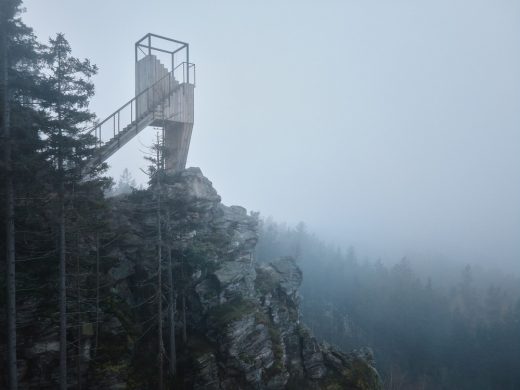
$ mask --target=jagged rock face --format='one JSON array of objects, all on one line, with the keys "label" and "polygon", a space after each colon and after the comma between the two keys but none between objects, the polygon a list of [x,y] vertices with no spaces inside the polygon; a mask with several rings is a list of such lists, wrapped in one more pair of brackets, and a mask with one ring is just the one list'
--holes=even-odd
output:
[{"label": "jagged rock face", "polygon": [[[184,257],[183,265],[174,267],[177,286],[183,286],[177,295],[184,295],[187,303],[186,312],[187,341],[184,345],[177,334],[180,359],[177,386],[181,388],[234,390],[239,389],[379,389],[378,375],[368,358],[360,353],[345,355],[331,347],[319,344],[299,320],[299,301],[298,290],[302,280],[302,272],[291,258],[279,259],[268,265],[255,265],[252,255],[257,239],[258,218],[239,206],[223,206],[215,190],[199,169],[191,168],[163,179],[162,203],[170,221],[169,242],[177,258]],[[123,237],[129,237],[132,242],[114,243],[113,248],[120,260],[108,271],[116,285],[121,285],[123,276],[129,285],[138,283],[132,270],[147,269],[141,280],[153,275],[155,260],[151,252],[143,259],[147,244],[141,239],[136,249],[136,237],[142,237],[145,231],[154,228],[156,221],[152,211],[133,221],[127,217],[133,212],[128,209],[112,228],[116,231],[124,231]],[[141,209],[142,204],[150,203],[152,189],[149,196],[143,198],[141,206],[130,198],[115,199],[114,210],[121,214],[122,208]],[[121,299],[135,305],[140,300],[131,297],[126,288],[116,289]],[[182,313],[178,309],[177,314],[179,334],[182,328]],[[184,273],[184,280],[179,279],[179,272]]]},{"label": "jagged rock face", "polygon": [[[279,259],[268,265],[255,265],[252,255],[257,239],[257,216],[247,214],[246,210],[237,206],[226,207],[220,203],[220,199],[210,183],[199,170],[191,168],[165,180],[165,208],[170,210],[170,219],[175,221],[176,247],[186,250],[203,245],[202,262],[187,264],[191,278],[188,293],[188,341],[184,350],[189,359],[190,372],[179,371],[184,388],[207,389],[326,389],[379,389],[379,380],[371,362],[361,353],[345,355],[329,346],[319,345],[299,319],[299,301],[298,290],[302,281],[302,272],[291,258]],[[190,332],[195,335],[190,341]]]},{"label": "jagged rock face", "polygon": [[[168,388],[233,390],[240,389],[380,389],[380,383],[369,352],[365,351],[344,354],[327,345],[319,344],[300,320],[298,290],[302,281],[302,272],[291,258],[278,259],[269,264],[256,265],[252,256],[257,240],[258,217],[239,206],[228,207],[221,204],[219,195],[198,168],[191,168],[162,178],[160,187],[163,240],[163,282],[167,291],[167,253],[171,250],[175,298],[175,320],[178,366],[176,378],[167,382]],[[103,244],[103,254],[100,329],[98,340],[99,348],[92,352],[96,340],[92,329],[84,334],[83,343],[86,362],[84,368],[85,387],[95,389],[140,389],[157,388],[157,362],[157,205],[158,187],[152,185],[151,189],[113,198],[110,219],[109,236]],[[41,355],[56,348],[54,337],[41,344],[35,344],[33,353]],[[163,314],[165,346],[168,350],[166,297]],[[184,327],[187,339],[183,340]]]}]

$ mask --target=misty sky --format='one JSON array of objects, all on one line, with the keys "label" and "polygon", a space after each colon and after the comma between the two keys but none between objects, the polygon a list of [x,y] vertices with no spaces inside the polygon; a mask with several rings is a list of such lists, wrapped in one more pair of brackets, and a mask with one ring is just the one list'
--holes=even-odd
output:
[{"label": "misty sky", "polygon": [[[195,99],[195,121],[188,166],[199,166],[228,204],[238,204],[292,224],[302,220],[322,237],[343,245],[355,245],[360,253],[394,262],[404,255],[429,257],[439,255],[465,262],[475,261],[520,266],[520,2],[513,0],[349,1],[232,1],[26,0],[24,19],[42,40],[57,32],[65,33],[76,56],[88,57],[101,68],[95,79],[97,93],[91,108],[103,118],[134,96],[134,43],[149,31],[189,42],[192,60],[197,66],[197,83]],[[152,142],[153,129],[148,129],[110,160],[115,177],[127,166],[138,180],[145,181],[138,168],[147,166],[140,151]]]}]

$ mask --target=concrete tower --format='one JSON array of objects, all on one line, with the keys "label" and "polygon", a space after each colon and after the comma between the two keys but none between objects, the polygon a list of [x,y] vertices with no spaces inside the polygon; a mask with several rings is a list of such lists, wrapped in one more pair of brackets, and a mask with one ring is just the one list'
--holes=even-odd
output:
[{"label": "concrete tower", "polygon": [[189,62],[189,47],[187,43],[149,33],[135,43],[135,97],[89,131],[97,140],[97,154],[87,165],[86,171],[104,162],[147,126],[162,127],[164,134],[165,160],[166,170],[180,170],[185,168],[193,128],[194,112],[195,65]]},{"label": "concrete tower", "polygon": [[[194,65],[189,63],[189,47],[187,43],[182,42],[152,34],[148,34],[136,43],[135,54],[136,96],[138,96],[138,113],[144,114],[150,105],[147,100],[151,98],[155,102],[162,100],[159,104],[156,119],[149,124],[152,126],[164,128],[165,161],[166,169],[173,170],[185,169],[193,126],[194,118],[194,80],[195,76]],[[171,71],[158,58],[153,52],[165,53],[171,56]],[[173,43],[174,48],[165,49],[164,43]],[[153,86],[153,91],[152,95],[146,93],[140,94]],[[154,39],[163,45],[156,44],[152,45]],[[169,73],[174,77],[168,77]]]}]

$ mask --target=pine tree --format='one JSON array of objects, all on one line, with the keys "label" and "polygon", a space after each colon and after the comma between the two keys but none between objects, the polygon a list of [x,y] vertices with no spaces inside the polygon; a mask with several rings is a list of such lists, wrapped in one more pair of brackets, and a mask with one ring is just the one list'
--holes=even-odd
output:
[{"label": "pine tree", "polygon": [[154,189],[156,213],[156,226],[157,254],[157,313],[158,321],[157,325],[158,335],[158,389],[163,390],[164,375],[163,371],[164,365],[164,352],[163,329],[163,293],[162,278],[163,256],[162,252],[163,246],[163,215],[161,194],[161,179],[164,173],[164,149],[160,135],[157,132],[157,139],[155,144],[151,148],[153,154],[145,158],[152,164],[148,168],[148,175],[150,179],[150,183]]},{"label": "pine tree", "polygon": [[127,168],[125,168],[118,181],[117,186],[112,192],[113,195],[127,194],[132,192],[132,190],[136,188],[136,183],[132,176],[132,175]]},{"label": "pine tree", "polygon": [[10,16],[7,2],[2,2],[2,15],[0,37],[0,52],[1,60],[0,64],[1,80],[1,103],[2,129],[4,148],[4,156],[6,211],[6,271],[7,299],[7,323],[8,367],[9,389],[17,389],[16,335],[16,305],[15,236],[14,213],[14,194],[12,170],[12,153],[10,119],[10,92],[8,76],[8,51],[7,49],[8,23]]},{"label": "pine tree", "polygon": [[57,192],[57,213],[59,268],[59,301],[60,323],[60,389],[67,389],[67,300],[66,277],[67,232],[66,215],[66,196],[71,187],[79,183],[86,158],[93,154],[92,147],[94,140],[82,132],[86,124],[92,121],[94,116],[88,109],[88,103],[94,92],[94,88],[89,78],[98,70],[87,60],[80,60],[71,56],[71,48],[63,34],[57,34],[56,38],[50,40],[46,56],[49,74],[45,81],[46,96],[43,105],[48,115],[48,123],[44,130],[47,136],[46,155],[55,168],[51,179]]},{"label": "pine tree", "polygon": [[163,380],[164,376],[163,371],[163,352],[164,348],[163,339],[163,326],[162,319],[163,321],[162,302],[162,245],[163,247],[162,238],[162,223],[161,186],[161,179],[163,162],[162,153],[160,145],[160,141],[158,136],[156,148],[156,188],[157,210],[157,244],[158,252],[157,257],[158,265],[157,267],[158,271],[157,275],[158,283],[157,288],[158,320],[158,348],[159,384],[158,389],[163,390]]},{"label": "pine tree", "polygon": [[3,154],[0,164],[0,172],[2,183],[2,204],[6,207],[2,210],[5,232],[6,274],[7,310],[6,320],[7,354],[8,367],[6,371],[10,389],[17,389],[16,318],[16,261],[17,255],[16,246],[15,215],[17,192],[24,193],[24,186],[32,181],[38,160],[36,151],[38,147],[37,132],[32,126],[38,115],[33,106],[28,103],[38,94],[39,78],[40,49],[31,30],[20,20],[21,0],[2,0],[0,5],[0,117]]}]

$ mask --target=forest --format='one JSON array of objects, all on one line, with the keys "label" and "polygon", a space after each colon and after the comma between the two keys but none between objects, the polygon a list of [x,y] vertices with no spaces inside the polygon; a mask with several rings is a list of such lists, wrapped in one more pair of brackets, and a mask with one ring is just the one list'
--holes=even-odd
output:
[{"label": "forest", "polygon": [[9,389],[128,388],[230,389],[243,388],[312,388],[332,385],[357,389],[379,389],[379,377],[369,358],[362,354],[346,354],[318,343],[307,328],[297,322],[298,292],[301,272],[291,259],[258,270],[263,280],[255,281],[256,264],[251,261],[258,234],[258,217],[239,206],[226,207],[210,182],[197,167],[166,173],[163,146],[160,135],[147,154],[149,187],[137,189],[127,170],[115,187],[112,179],[105,175],[107,164],[88,165],[96,152],[96,141],[90,132],[97,118],[88,108],[95,91],[92,78],[98,70],[89,60],[76,58],[64,34],[57,34],[43,44],[21,18],[21,0],[0,2],[0,114],[2,122],[1,207],[0,248],[6,259],[1,263],[0,306],[6,315],[0,317],[0,387]]},{"label": "forest", "polygon": [[[88,106],[95,92],[92,78],[99,69],[87,59],[76,58],[65,36],[59,33],[43,43],[23,21],[21,0],[0,1],[0,114],[1,124],[0,201],[0,251],[6,255],[0,266],[0,306],[7,314],[0,317],[0,385],[13,390],[21,387],[66,389],[106,380],[110,385],[124,383],[127,388],[163,388],[183,381],[186,387],[233,389],[240,382],[260,389],[261,373],[284,383],[342,380],[352,380],[349,369],[360,360],[372,389],[379,389],[377,371],[387,390],[486,389],[514,390],[520,388],[520,277],[478,265],[433,260],[427,267],[413,258],[391,259],[369,259],[345,242],[333,245],[314,234],[303,222],[294,227],[252,214],[237,206],[225,207],[211,182],[196,169],[170,177],[165,173],[159,138],[149,161],[150,188],[138,187],[127,169],[117,183],[106,174],[108,165],[88,166],[87,161],[95,155],[96,140],[88,131],[98,119]],[[265,362],[258,362],[255,349],[246,343],[210,326],[235,324],[250,321],[248,337],[260,333],[251,323],[263,328]],[[283,285],[285,275],[269,262],[292,257],[304,276],[298,295]],[[291,336],[301,368],[293,370],[285,361],[283,332]],[[263,312],[274,295],[275,306],[289,315],[281,327]],[[369,358],[335,352],[336,347],[345,352],[369,347],[374,353],[376,373]],[[311,361],[319,349],[317,377],[303,377],[312,371],[300,352],[307,351]],[[161,178],[178,198],[162,199]],[[250,347],[234,356],[228,356],[227,345]],[[239,361],[245,375],[234,366],[219,365],[216,356],[223,361]],[[325,367],[336,356],[341,363],[329,369],[332,379],[325,376]],[[311,333],[291,317],[296,311]],[[299,287],[290,268],[288,281]],[[207,198],[193,196],[202,187]],[[255,280],[251,275],[262,275],[266,280]]]},{"label": "forest", "polygon": [[[4,380],[9,379],[9,389],[17,388],[17,371],[27,369],[17,358],[17,351],[32,344],[30,337],[37,327],[45,328],[59,322],[60,378],[61,388],[67,388],[67,331],[71,332],[71,320],[83,314],[77,305],[73,314],[70,310],[72,299],[78,304],[95,305],[95,297],[91,294],[89,301],[81,298],[88,294],[80,290],[91,283],[92,264],[79,266],[78,254],[82,245],[95,245],[96,230],[103,223],[100,213],[104,206],[104,191],[111,185],[111,179],[98,176],[107,167],[101,166],[84,173],[86,159],[94,153],[95,138],[85,132],[96,117],[87,107],[95,89],[91,79],[98,69],[88,60],[74,57],[70,46],[63,34],[57,34],[45,43],[38,41],[32,30],[21,19],[21,1],[1,1],[0,63],[1,87],[0,115],[2,122],[2,163],[0,167],[2,208],[1,213],[1,251],[7,255],[3,261],[0,300],[8,315],[2,316],[1,337],[8,342],[2,352]],[[33,312],[38,305],[38,323],[26,322],[21,314]],[[72,286],[76,286],[75,293],[71,293]]]},{"label": "forest", "polygon": [[264,219],[256,252],[257,261],[265,261],[278,256],[294,256],[303,271],[304,277],[302,288],[302,318],[319,338],[347,350],[367,345],[373,349],[378,369],[384,380],[384,389],[520,389],[520,372],[515,368],[520,359],[520,281],[518,277],[468,264],[452,265],[440,264],[431,271],[421,271],[421,265],[405,257],[391,266],[378,259],[372,260],[361,257],[354,248],[344,251],[325,243],[307,230],[303,222],[294,227],[276,223],[271,219]]}]

